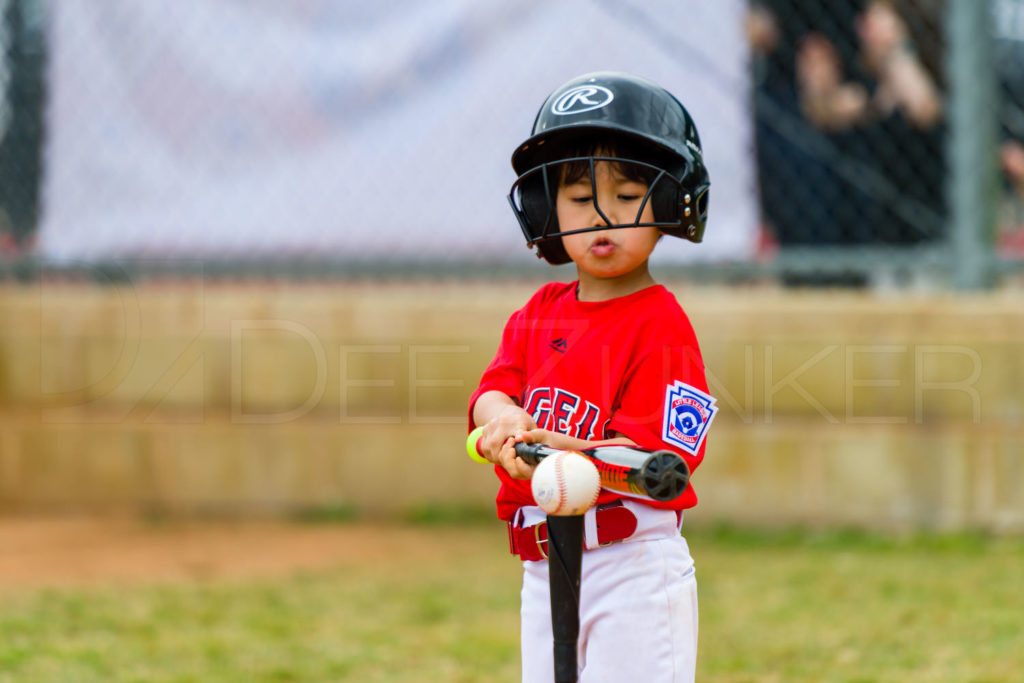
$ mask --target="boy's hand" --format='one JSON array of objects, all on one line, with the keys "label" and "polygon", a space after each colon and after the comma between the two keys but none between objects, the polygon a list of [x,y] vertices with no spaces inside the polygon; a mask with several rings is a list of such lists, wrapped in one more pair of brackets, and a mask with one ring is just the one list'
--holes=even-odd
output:
[{"label": "boy's hand", "polygon": [[515,479],[531,479],[534,468],[515,456],[514,443],[524,440],[522,434],[536,429],[536,425],[529,413],[515,405],[506,405],[484,425],[483,432],[478,442],[478,450],[490,461],[501,466]]},{"label": "boy's hand", "polygon": [[528,480],[532,478],[534,470],[536,466],[528,464],[516,455],[514,448],[515,444],[523,440],[522,437],[523,432],[519,432],[514,436],[507,439],[500,449],[496,463],[502,466],[513,479]]},{"label": "boy's hand", "polygon": [[578,451],[594,447],[616,445],[633,446],[637,445],[634,441],[614,432],[609,439],[593,441],[588,441],[573,437],[564,434],[543,429],[532,429],[522,433],[520,440],[529,443],[540,443],[559,450]]},{"label": "boy's hand", "polygon": [[542,429],[532,429],[522,433],[519,441],[523,441],[527,443],[538,443],[547,445],[560,450],[577,450],[588,447],[589,443],[560,433]]},{"label": "boy's hand", "polygon": [[515,455],[514,445],[519,442],[544,444],[560,450],[576,450],[589,446],[587,442],[560,433],[538,428],[518,431],[503,444],[499,456],[499,462],[514,479],[531,479],[536,466],[529,465]]}]

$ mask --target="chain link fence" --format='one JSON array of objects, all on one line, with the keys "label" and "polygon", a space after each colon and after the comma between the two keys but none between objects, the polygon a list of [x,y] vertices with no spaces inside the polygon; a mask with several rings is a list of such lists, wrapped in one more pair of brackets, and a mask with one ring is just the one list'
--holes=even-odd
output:
[{"label": "chain link fence", "polygon": [[[867,286],[881,282],[902,286],[923,281],[941,287],[980,288],[1009,281],[1024,262],[1024,0],[737,0],[737,36],[746,29],[745,82],[721,76],[722,89],[750,89],[744,100],[752,131],[746,152],[754,161],[758,208],[742,255],[673,266],[675,275],[725,280],[776,279],[785,284]],[[45,181],[55,171],[45,163],[48,80],[55,72],[46,62],[53,33],[53,4],[43,0],[0,0],[0,90],[0,256],[8,273],[62,267],[38,249],[36,235],[47,204],[59,199],[40,191],[70,185]],[[332,257],[329,244],[317,253],[328,258],[298,257],[284,248],[250,261],[243,250],[230,251],[218,266],[256,274],[307,273],[318,269],[335,276],[384,274],[395,265],[386,255],[403,246],[384,236],[358,260]],[[193,145],[245,146],[247,130],[204,124],[204,102],[227,97],[222,93],[202,91],[188,73],[164,73],[150,83],[152,103],[177,86],[189,120],[170,119],[183,148]],[[445,7],[465,10],[468,18],[449,23],[459,30],[439,36],[430,50],[434,74],[470,54],[473,41],[502,39],[474,26],[470,6],[454,2]],[[193,53],[185,61],[199,69],[205,60],[253,59],[238,48],[230,27],[179,25],[170,20],[158,25],[169,34],[145,36],[146,45],[161,45],[171,33],[222,31],[221,54]],[[342,100],[323,104],[344,116],[348,98],[398,99],[416,87],[416,73],[389,73],[376,92],[356,87],[331,91]],[[656,38],[658,8],[644,4],[645,15],[595,0],[592,5],[641,37]],[[423,244],[420,273],[494,272],[489,266],[474,270],[473,258],[443,256],[444,246]],[[267,121],[293,121],[309,114],[287,99],[302,89],[258,102],[275,108]],[[448,154],[460,154],[456,137],[416,141],[413,137],[377,145],[393,156],[399,147],[434,142]],[[372,45],[353,37],[349,49],[396,53],[406,41],[427,40],[422,32],[410,32],[389,45]],[[203,180],[203,186],[227,193],[246,169],[230,168]],[[78,135],[108,136],[113,146],[124,131],[106,130],[96,122],[83,123]],[[288,216],[271,194],[248,198],[256,206]],[[678,64],[700,61],[670,46],[661,53]],[[259,68],[268,68],[281,45],[269,39]],[[108,31],[132,30],[132,22],[111,15]],[[189,141],[189,126],[220,138]],[[175,263],[207,263],[184,249]],[[711,221],[716,220],[716,182],[712,167]],[[385,217],[391,194],[373,197]],[[273,3],[255,3],[253,11],[273,12]],[[191,228],[202,236],[218,226],[197,225]],[[507,18],[510,31],[520,17],[510,9]],[[159,267],[151,257],[141,261],[140,269]],[[130,261],[111,254],[111,261],[127,268]],[[127,221],[116,230],[145,230]],[[511,270],[536,266],[515,260]],[[511,219],[499,230],[514,234]],[[526,137],[525,125],[509,139]],[[537,74],[519,74],[523,80],[537,80]],[[283,150],[265,149],[268,158]],[[429,12],[418,21],[429,25]]]}]

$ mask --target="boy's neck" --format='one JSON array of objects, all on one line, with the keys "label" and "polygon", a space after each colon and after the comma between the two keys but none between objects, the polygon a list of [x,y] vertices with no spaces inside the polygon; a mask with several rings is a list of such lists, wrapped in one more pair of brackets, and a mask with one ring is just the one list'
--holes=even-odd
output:
[{"label": "boy's neck", "polygon": [[631,272],[614,278],[598,278],[578,270],[577,300],[585,302],[601,302],[629,295],[656,284],[645,265]]}]

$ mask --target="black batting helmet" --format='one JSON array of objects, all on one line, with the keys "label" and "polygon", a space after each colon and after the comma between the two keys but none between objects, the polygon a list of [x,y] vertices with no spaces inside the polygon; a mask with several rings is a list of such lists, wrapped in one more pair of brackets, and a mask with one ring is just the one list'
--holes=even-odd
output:
[{"label": "black batting helmet", "polygon": [[637,76],[614,72],[597,72],[576,77],[556,89],[544,102],[535,120],[531,136],[516,149],[512,156],[512,166],[518,177],[508,197],[529,246],[536,245],[540,254],[551,264],[563,264],[570,260],[562,244],[561,235],[604,228],[590,228],[562,233],[559,228],[555,208],[559,172],[551,168],[568,160],[593,163],[595,150],[614,150],[615,160],[644,167],[651,188],[644,202],[650,201],[656,220],[652,223],[635,223],[605,226],[615,228],[654,226],[667,234],[700,243],[706,223],[709,179],[696,126],[684,106],[664,88]]}]

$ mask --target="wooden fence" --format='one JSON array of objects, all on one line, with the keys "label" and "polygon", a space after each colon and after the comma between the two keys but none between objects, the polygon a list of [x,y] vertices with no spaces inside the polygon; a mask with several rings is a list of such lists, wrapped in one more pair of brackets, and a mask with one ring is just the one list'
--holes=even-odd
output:
[{"label": "wooden fence", "polygon": [[[493,498],[495,483],[489,468],[472,464],[463,453],[465,402],[493,352],[503,323],[539,283],[457,283],[233,285],[196,280],[141,285],[46,283],[0,289],[0,510],[53,512],[121,510],[243,514],[350,508],[385,515],[424,505],[483,507]],[[956,296],[697,288],[669,283],[694,323],[703,347],[710,387],[721,409],[709,439],[706,462],[693,478],[701,503],[689,516],[696,522],[727,521],[748,524],[850,525],[859,527],[1024,530],[1024,307],[1013,292]]]}]

